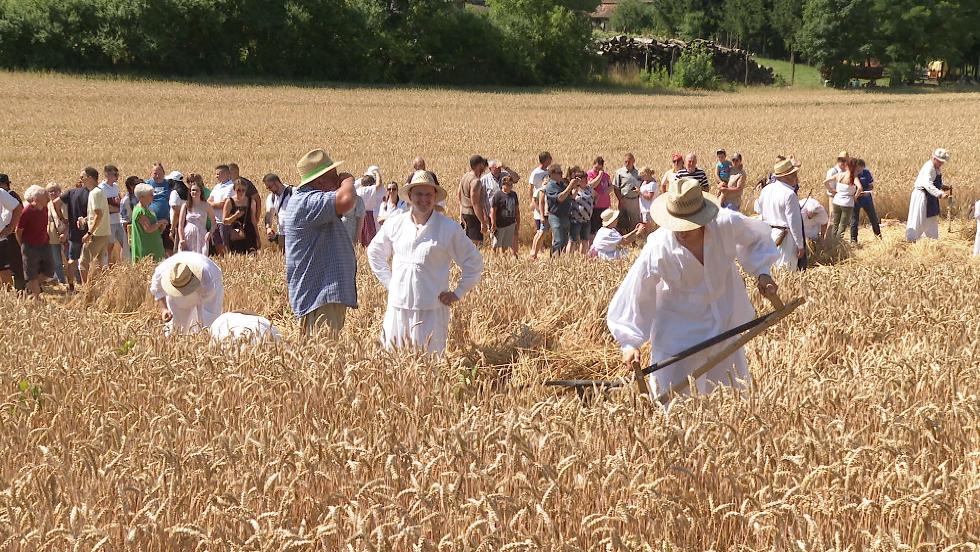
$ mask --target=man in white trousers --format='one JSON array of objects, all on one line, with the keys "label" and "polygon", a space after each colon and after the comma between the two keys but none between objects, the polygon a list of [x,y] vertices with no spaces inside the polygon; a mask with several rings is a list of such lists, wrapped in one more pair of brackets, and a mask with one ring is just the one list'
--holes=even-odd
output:
[{"label": "man in white trousers", "polygon": [[208,329],[222,312],[223,292],[223,279],[221,269],[206,256],[196,252],[181,251],[166,259],[157,266],[151,279],[150,292],[155,301],[160,313],[161,320],[167,324],[165,332],[168,336],[173,333],[195,333]]},{"label": "man in white trousers", "polygon": [[[720,209],[716,197],[703,192],[699,180],[686,178],[669,183],[667,192],[655,199],[649,215],[660,227],[648,237],[644,247],[609,304],[607,323],[610,332],[622,348],[624,362],[631,370],[641,366],[639,350],[646,341],[651,343],[650,364],[661,361],[694,345],[753,319],[755,314],[735,260],[747,274],[754,277],[760,290],[774,293],[778,289],[770,274],[770,267],[779,257],[766,224],[729,209]],[[705,393],[720,385],[745,386],[751,381],[744,349],[740,349],[694,382],[699,393]],[[727,345],[727,340],[651,374],[648,383],[653,393],[662,394],[672,386],[683,381],[709,358]]]},{"label": "man in white trousers", "polygon": [[803,258],[806,250],[806,244],[803,232],[803,221],[800,204],[796,190],[799,184],[798,168],[789,158],[775,164],[773,171],[775,182],[763,188],[759,198],[760,212],[763,220],[770,226],[772,239],[779,251],[780,256],[775,265],[792,272],[798,270],[799,259]]},{"label": "man in white trousers", "polygon": [[945,163],[949,161],[950,157],[949,153],[943,148],[939,148],[934,151],[932,158],[922,166],[915,181],[910,200],[906,232],[906,240],[913,243],[923,236],[933,239],[939,239],[939,226],[940,204],[939,199],[951,194],[951,188],[943,183],[942,174],[942,169]]},{"label": "man in white trousers", "polygon": [[[436,204],[446,198],[446,190],[436,185],[429,172],[417,171],[408,184],[399,190],[399,198],[410,204],[410,210],[387,220],[367,249],[367,257],[372,270],[388,291],[388,303],[383,323],[382,341],[387,349],[410,348],[440,354],[446,349],[450,307],[480,282],[483,268],[482,256],[457,222],[435,211]],[[450,261],[457,263],[461,270],[460,281],[455,290],[449,291]]]}]

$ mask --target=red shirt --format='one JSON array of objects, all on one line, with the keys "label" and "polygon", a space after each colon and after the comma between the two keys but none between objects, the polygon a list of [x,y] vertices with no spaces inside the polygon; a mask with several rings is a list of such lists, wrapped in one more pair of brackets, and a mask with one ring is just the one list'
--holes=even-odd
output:
[{"label": "red shirt", "polygon": [[47,210],[38,209],[30,204],[23,209],[18,225],[18,229],[23,229],[23,242],[31,246],[43,246],[49,244],[49,238],[47,230]]}]

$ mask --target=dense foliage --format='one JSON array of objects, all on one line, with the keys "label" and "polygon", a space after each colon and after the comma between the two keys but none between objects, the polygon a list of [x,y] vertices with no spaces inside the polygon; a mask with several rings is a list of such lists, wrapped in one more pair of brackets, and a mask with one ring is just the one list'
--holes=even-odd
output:
[{"label": "dense foliage", "polygon": [[476,84],[563,84],[585,80],[591,71],[591,32],[587,15],[598,3],[594,0],[491,0],[487,11],[479,12],[450,0],[157,0],[149,3],[126,0],[0,0],[0,67],[111,71],[140,71],[180,75],[218,74],[368,82]]}]

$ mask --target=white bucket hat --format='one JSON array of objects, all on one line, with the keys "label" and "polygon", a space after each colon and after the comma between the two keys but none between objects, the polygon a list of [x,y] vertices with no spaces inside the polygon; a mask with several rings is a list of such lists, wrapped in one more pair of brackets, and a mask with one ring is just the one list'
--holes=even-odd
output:
[{"label": "white bucket hat", "polygon": [[933,153],[933,158],[938,160],[944,163],[950,161],[950,154],[946,149],[942,148],[937,148]]}]

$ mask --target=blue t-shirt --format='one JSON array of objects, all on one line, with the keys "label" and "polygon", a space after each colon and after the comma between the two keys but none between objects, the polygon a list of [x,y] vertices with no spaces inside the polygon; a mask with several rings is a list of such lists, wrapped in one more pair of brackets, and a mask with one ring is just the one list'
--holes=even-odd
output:
[{"label": "blue t-shirt", "polygon": [[548,214],[556,216],[563,219],[569,219],[573,202],[570,194],[564,202],[558,200],[558,196],[568,187],[564,182],[550,181],[544,189],[547,199]]},{"label": "blue t-shirt", "polygon": [[158,182],[150,178],[144,182],[154,188],[153,199],[150,205],[150,209],[159,220],[171,221],[169,199],[172,189],[172,183],[169,179]]},{"label": "blue t-shirt", "polygon": [[731,174],[732,162],[728,160],[722,162],[718,162],[716,166],[721,179],[727,183],[730,178]]},{"label": "blue t-shirt", "polygon": [[296,316],[301,317],[328,303],[339,303],[353,308],[357,308],[356,277],[356,261],[352,241],[335,208],[336,192],[323,192],[307,185],[294,189],[286,205],[279,213],[279,223],[285,238],[285,258],[287,286],[290,304]]}]

